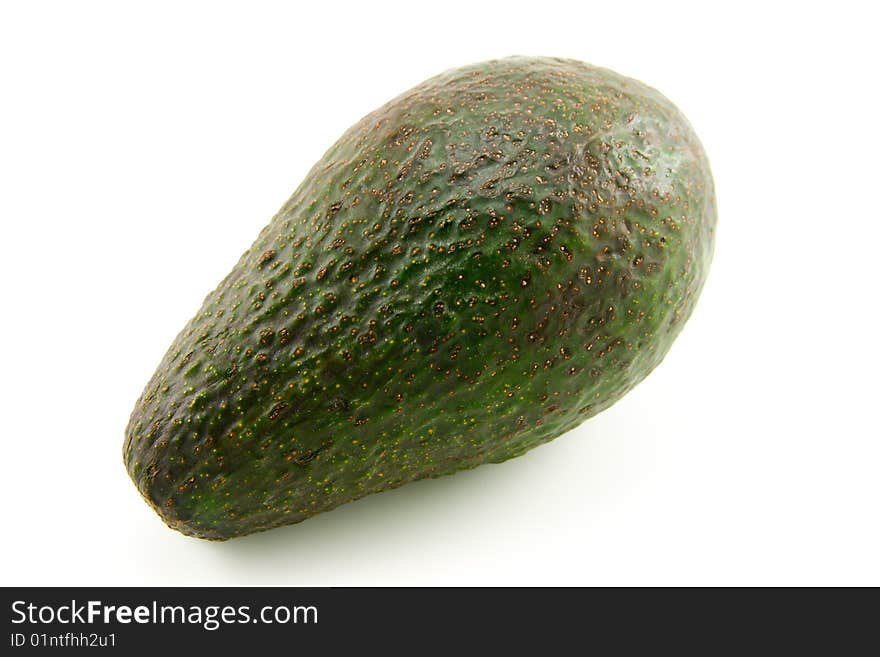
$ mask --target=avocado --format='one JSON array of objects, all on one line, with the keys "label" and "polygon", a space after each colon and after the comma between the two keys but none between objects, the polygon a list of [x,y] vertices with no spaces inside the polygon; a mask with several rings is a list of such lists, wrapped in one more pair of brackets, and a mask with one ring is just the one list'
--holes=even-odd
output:
[{"label": "avocado", "polygon": [[176,338],[136,403],[126,430],[123,462],[141,494],[171,528],[199,538],[222,540],[297,522],[352,500],[414,481],[513,458],[568,431],[614,403],[658,365],[694,308],[712,257],[716,218],[714,190],[707,158],[689,123],[669,100],[643,83],[577,61],[513,56],[443,72],[395,98],[351,127],[326,153]]}]

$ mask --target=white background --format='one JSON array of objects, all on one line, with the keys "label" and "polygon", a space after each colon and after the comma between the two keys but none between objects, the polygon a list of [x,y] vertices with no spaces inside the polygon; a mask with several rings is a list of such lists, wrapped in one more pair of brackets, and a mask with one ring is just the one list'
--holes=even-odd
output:
[{"label": "white background", "polygon": [[[880,437],[877,394],[880,261],[880,155],[876,28],[868,3],[733,4],[645,2],[443,2],[437,3],[184,3],[6,2],[0,10],[0,195],[2,300],[0,379],[3,528],[0,569],[4,585],[243,584],[615,584],[880,584]],[[710,157],[717,185],[720,218],[715,262],[696,313],[661,367],[622,401],[578,429],[516,460],[377,495],[291,527],[219,544],[187,538],[167,529],[136,493],[120,460],[124,428],[135,401],[170,342],[323,152],[352,122],[405,89],[446,68],[510,54],[567,56],[614,69],[660,89],[689,116]]]}]

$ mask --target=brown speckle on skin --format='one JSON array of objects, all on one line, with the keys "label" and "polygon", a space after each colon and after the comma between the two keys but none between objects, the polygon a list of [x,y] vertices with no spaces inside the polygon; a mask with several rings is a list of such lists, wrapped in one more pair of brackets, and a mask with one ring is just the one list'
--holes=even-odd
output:
[{"label": "brown speckle on skin", "polygon": [[273,260],[276,254],[276,251],[272,249],[267,249],[261,253],[258,259],[258,266],[261,267]]}]

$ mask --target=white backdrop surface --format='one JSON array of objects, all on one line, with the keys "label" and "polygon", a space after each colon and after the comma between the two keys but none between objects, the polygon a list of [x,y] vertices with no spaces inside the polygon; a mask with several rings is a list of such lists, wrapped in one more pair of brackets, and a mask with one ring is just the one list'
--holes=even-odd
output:
[{"label": "white backdrop surface", "polygon": [[[869,3],[625,3],[547,2],[339,3],[4,3],[0,9],[0,191],[2,318],[0,325],[4,524],[0,584],[285,584],[299,585],[418,584],[869,584],[880,585],[878,379],[878,166],[876,17]],[[167,529],[139,497],[121,462],[122,435],[134,402],[175,335],[330,144],[361,116],[423,79],[448,68],[512,53],[572,57],[614,69],[658,88],[683,109],[707,148],[717,184],[719,223],[715,262],[698,308],[664,363],[619,404],[559,439],[512,461],[383,493],[293,526],[220,544],[192,540]]]}]

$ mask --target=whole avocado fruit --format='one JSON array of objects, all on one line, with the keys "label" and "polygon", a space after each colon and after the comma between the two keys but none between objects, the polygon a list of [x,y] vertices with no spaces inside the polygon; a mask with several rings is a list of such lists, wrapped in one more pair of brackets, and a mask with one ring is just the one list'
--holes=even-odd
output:
[{"label": "whole avocado fruit", "polygon": [[716,218],[713,182],[704,150],[680,110],[654,89],[608,70],[563,58],[511,57],[447,71],[420,84],[363,118],[331,147],[176,338],[136,404],[126,431],[123,460],[140,493],[171,528],[199,538],[222,540],[300,521],[349,501],[412,481],[510,459],[554,438],[613,404],[658,365],[694,308],[712,258]]}]

